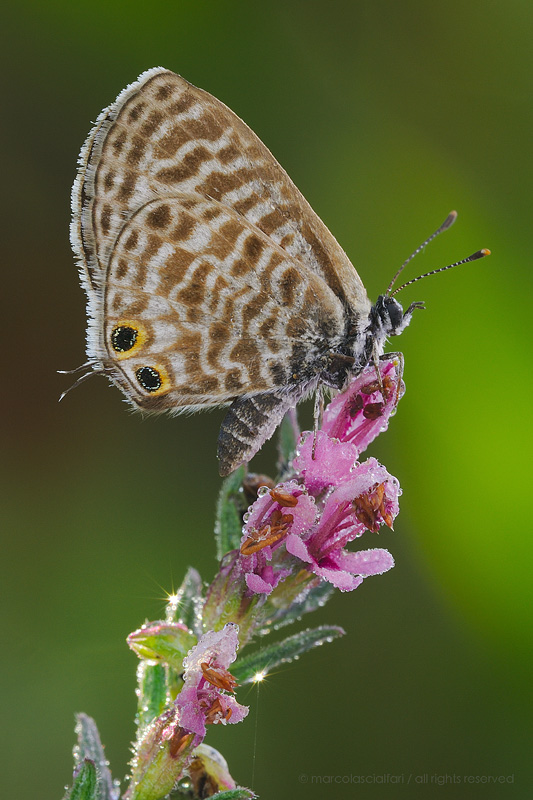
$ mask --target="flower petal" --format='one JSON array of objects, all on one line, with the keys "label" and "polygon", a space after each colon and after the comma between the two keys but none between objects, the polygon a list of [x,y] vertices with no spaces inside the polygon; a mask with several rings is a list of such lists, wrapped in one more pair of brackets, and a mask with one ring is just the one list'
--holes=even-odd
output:
[{"label": "flower petal", "polygon": [[322,430],[333,438],[337,438],[343,442],[352,442],[359,454],[364,451],[374,438],[388,428],[388,421],[405,389],[401,376],[399,359],[380,362],[381,382],[385,392],[385,397],[381,391],[374,366],[367,366],[352,382],[346,390],[336,396],[330,403],[325,411]]},{"label": "flower petal", "polygon": [[286,548],[289,553],[302,561],[310,563],[313,560],[309,553],[306,545],[300,537],[294,534],[290,534],[286,540]]},{"label": "flower petal", "polygon": [[224,724],[234,724],[243,720],[249,714],[249,708],[238,703],[234,697],[227,695],[221,695],[219,698],[221,705],[224,711],[230,710],[231,712],[229,719],[220,720]]},{"label": "flower petal", "polygon": [[315,433],[308,431],[302,433],[297,448],[297,454],[293,461],[293,467],[298,475],[304,480],[305,485],[311,494],[317,494],[326,487],[338,484],[350,477],[353,468],[357,460],[357,448],[352,444],[340,442],[331,438],[326,432],[320,430]]},{"label": "flower petal", "polygon": [[[245,517],[241,547],[252,538],[257,531],[267,531],[272,522],[273,515],[280,514],[284,517],[289,517],[291,521],[288,526],[292,532],[300,534],[313,525],[316,515],[314,499],[308,495],[307,490],[294,480],[278,484],[274,489],[262,494],[253,504]],[[281,544],[283,539],[268,546],[267,558],[271,558],[272,550]],[[284,495],[292,502],[280,502],[276,498],[282,499]]]},{"label": "flower petal", "polygon": [[[348,480],[341,484],[331,493],[326,501],[318,530],[313,536],[323,538],[322,533],[324,526],[333,526],[339,508],[342,504],[351,503],[358,498],[372,492],[374,487],[384,483],[383,507],[393,520],[399,512],[398,498],[401,492],[398,480],[393,476],[374,458],[370,458],[355,469]],[[343,545],[364,533],[365,525],[356,518],[354,509],[351,527],[344,530]],[[382,514],[376,511],[378,525],[383,522]],[[321,546],[322,550],[327,547],[327,542],[322,542]],[[331,530],[329,536],[333,535],[335,530]]]},{"label": "flower petal", "polygon": [[394,566],[394,559],[388,550],[380,548],[374,548],[355,552],[343,551],[334,554],[332,558],[336,563],[338,568],[359,576],[367,577],[368,576],[382,574],[390,569]]},{"label": "flower petal", "polygon": [[184,677],[187,684],[193,677],[199,680],[203,675],[200,664],[209,661],[218,667],[227,668],[235,659],[238,646],[238,626],[233,623],[227,623],[220,631],[210,631],[203,635],[198,642],[189,652],[183,662],[185,672]]},{"label": "flower petal", "polygon": [[351,591],[358,587],[363,581],[363,577],[351,575],[350,573],[335,569],[327,568],[317,566],[313,568],[313,572],[317,575],[330,583],[341,591]]},{"label": "flower petal", "polygon": [[198,702],[197,692],[195,687],[190,687],[190,692],[183,688],[178,698],[179,702],[178,705],[180,710],[179,719],[181,727],[204,738],[206,733],[205,718],[205,714]]},{"label": "flower petal", "polygon": [[246,573],[245,579],[248,589],[254,593],[259,594],[270,594],[273,590],[274,586],[266,581],[258,575],[253,573]]}]

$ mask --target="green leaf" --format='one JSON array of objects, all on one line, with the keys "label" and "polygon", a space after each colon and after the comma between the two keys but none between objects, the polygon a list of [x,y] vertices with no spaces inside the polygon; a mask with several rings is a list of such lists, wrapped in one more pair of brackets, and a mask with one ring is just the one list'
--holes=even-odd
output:
[{"label": "green leaf", "polygon": [[202,590],[203,590],[201,577],[196,569],[189,567],[181,585],[179,589],[174,595],[170,596],[167,606],[166,618],[168,622],[181,622],[191,630],[199,637],[202,632],[202,625],[201,612],[203,601]]},{"label": "green leaf", "polygon": [[307,629],[283,640],[265,647],[260,650],[238,659],[232,666],[231,672],[240,684],[249,683],[253,681],[255,675],[259,672],[266,673],[282,663],[288,663],[314,647],[319,646],[344,634],[344,630],[337,626],[321,626],[315,629]]},{"label": "green leaf", "polygon": [[[275,606],[269,597],[261,610],[261,621],[256,632],[259,636],[268,634],[274,629],[278,629],[299,620],[303,615],[312,612],[325,605],[334,592],[332,585],[325,581],[317,580],[316,585],[303,590],[289,606]],[[278,588],[283,589],[283,584]]]},{"label": "green leaf", "polygon": [[[99,800],[114,800],[118,795],[118,791],[113,785],[112,777],[108,765],[95,721],[84,713],[76,714],[76,731],[78,742],[74,752],[76,766],[85,770],[83,764],[88,761],[92,762],[96,770],[96,793],[95,797]],[[82,798],[91,797],[91,795],[78,795]],[[76,778],[72,792],[78,782]],[[89,777],[85,779],[88,785]]]},{"label": "green leaf", "polygon": [[137,720],[139,735],[140,736],[146,727],[157,717],[162,713],[168,701],[167,685],[166,678],[166,671],[164,666],[160,664],[153,665],[141,660],[137,673],[138,679],[138,707]]},{"label": "green leaf", "polygon": [[237,789],[224,791],[211,796],[211,800],[252,800],[258,796],[251,790],[244,788],[235,788]]},{"label": "green leaf", "polygon": [[245,503],[242,488],[242,484],[247,472],[247,465],[242,465],[226,478],[222,485],[217,504],[215,528],[216,556],[219,562],[226,553],[239,547],[242,531],[242,513],[245,508]]},{"label": "green leaf", "polygon": [[96,766],[94,762],[87,758],[82,761],[75,775],[72,789],[65,795],[65,800],[97,800],[98,796],[98,782]]},{"label": "green leaf", "polygon": [[281,476],[287,471],[288,467],[294,456],[296,446],[300,433],[297,417],[296,409],[289,409],[283,419],[279,428],[278,445],[278,469]]}]

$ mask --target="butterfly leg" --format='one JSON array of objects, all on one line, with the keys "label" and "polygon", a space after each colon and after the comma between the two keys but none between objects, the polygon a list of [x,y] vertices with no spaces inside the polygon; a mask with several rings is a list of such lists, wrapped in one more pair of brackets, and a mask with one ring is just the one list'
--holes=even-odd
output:
[{"label": "butterfly leg", "polygon": [[380,360],[383,356],[378,356],[375,351],[372,358],[374,367],[376,372],[377,380],[382,396],[385,397],[385,391],[382,378],[380,367]]},{"label": "butterfly leg", "polygon": [[[398,365],[396,367],[396,371],[398,375],[396,394],[394,405],[396,406],[399,401],[402,382],[402,378],[404,370],[404,355],[400,352],[395,352],[389,353],[382,354],[378,359],[382,361],[398,360]],[[377,373],[381,376],[379,369]],[[383,398],[385,396],[382,390]]]},{"label": "butterfly leg", "polygon": [[235,399],[221,425],[218,440],[218,447],[219,471],[222,476],[228,475],[241,464],[251,459],[264,443],[271,437],[283,418],[288,409],[295,406],[301,396],[301,390],[297,393],[281,394],[271,393],[259,394],[249,397]]},{"label": "butterfly leg", "polygon": [[317,439],[317,433],[322,423],[322,419],[324,410],[324,393],[323,384],[318,384],[315,394],[314,411],[313,420],[314,418],[312,455],[313,461],[315,458],[315,454]]},{"label": "butterfly leg", "polygon": [[411,303],[403,315],[402,323],[401,328],[397,331],[400,333],[408,326],[411,320],[414,310],[419,309],[424,311],[426,307],[423,301],[417,301]]}]

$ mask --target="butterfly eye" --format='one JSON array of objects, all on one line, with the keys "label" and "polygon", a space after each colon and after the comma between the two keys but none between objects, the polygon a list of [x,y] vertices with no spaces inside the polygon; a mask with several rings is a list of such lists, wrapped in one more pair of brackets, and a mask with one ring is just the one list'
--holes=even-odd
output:
[{"label": "butterfly eye", "polygon": [[157,392],[163,386],[163,379],[161,374],[156,368],[145,366],[136,370],[136,375],[137,379],[143,388],[150,393]]},{"label": "butterfly eye", "polygon": [[391,298],[387,297],[385,301],[386,308],[388,313],[393,330],[394,330],[400,326],[403,319],[403,310],[401,306],[398,302]]},{"label": "butterfly eye", "polygon": [[131,350],[134,346],[138,337],[138,329],[128,326],[119,326],[114,328],[111,334],[111,341],[113,349],[117,352],[122,353]]}]

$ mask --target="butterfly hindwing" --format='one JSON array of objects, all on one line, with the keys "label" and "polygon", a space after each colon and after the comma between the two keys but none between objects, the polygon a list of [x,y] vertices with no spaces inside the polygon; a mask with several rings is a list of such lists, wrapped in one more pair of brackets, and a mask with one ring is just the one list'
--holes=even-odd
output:
[{"label": "butterfly hindwing", "polygon": [[[261,393],[307,383],[316,373],[316,364],[323,350],[342,337],[345,325],[343,306],[322,279],[273,244],[270,239],[231,208],[200,195],[181,195],[144,204],[123,228],[109,259],[109,266],[105,281],[103,342],[112,377],[143,409],[171,410],[226,403],[241,395]],[[146,388],[136,373],[144,367],[158,371],[162,377],[161,386]],[[136,341],[129,349],[124,349],[124,333],[117,339],[117,330],[137,332]]]}]

